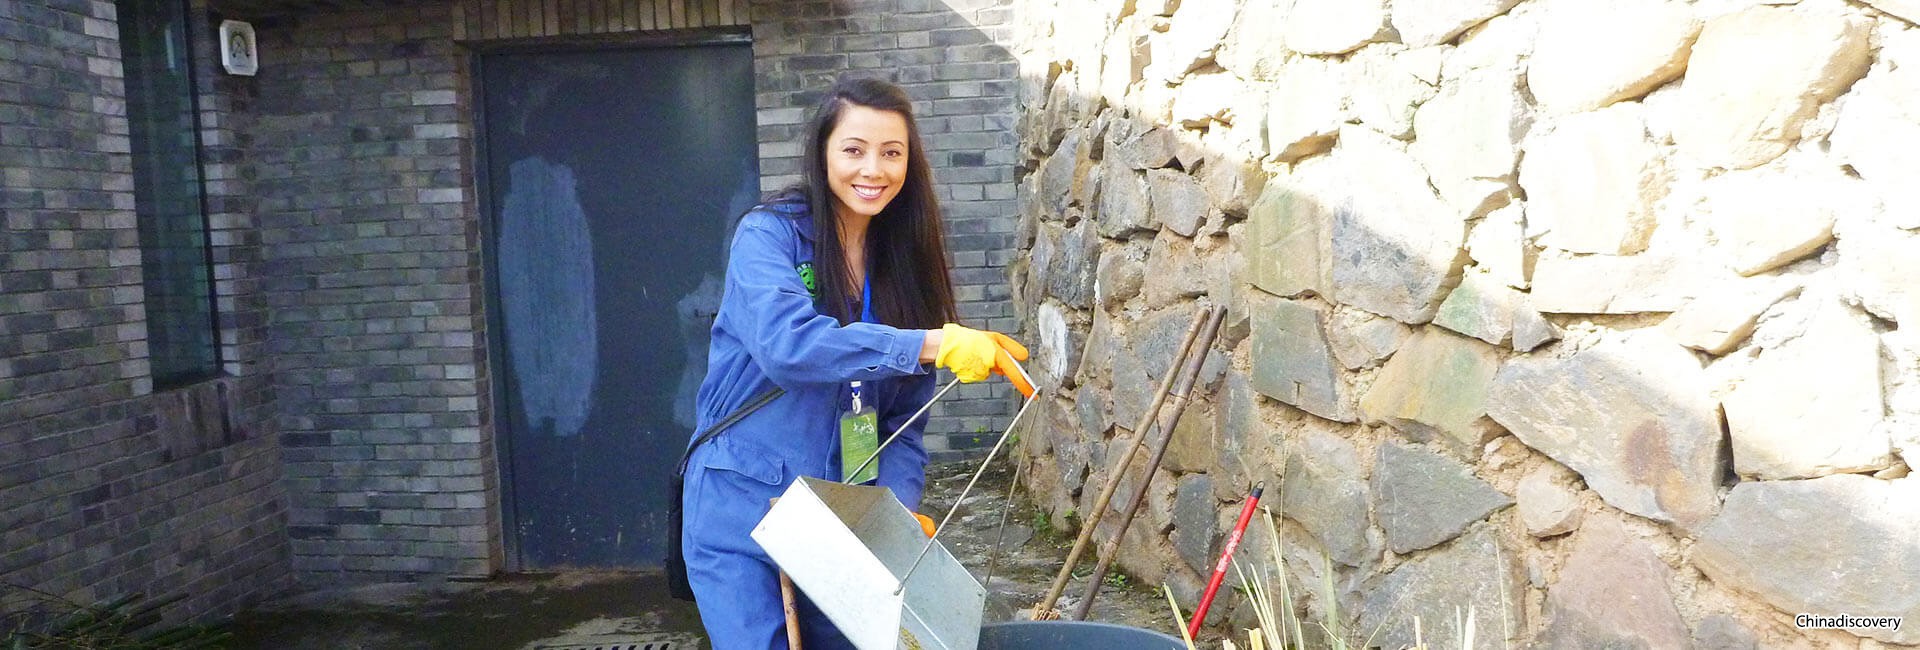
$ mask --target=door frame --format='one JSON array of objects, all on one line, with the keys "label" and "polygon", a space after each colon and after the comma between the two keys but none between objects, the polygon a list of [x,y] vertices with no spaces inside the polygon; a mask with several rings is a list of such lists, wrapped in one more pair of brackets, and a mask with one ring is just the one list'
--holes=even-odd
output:
[{"label": "door frame", "polygon": [[753,43],[749,28],[737,26],[605,35],[568,36],[461,43],[468,50],[466,77],[470,90],[473,187],[478,223],[483,316],[482,339],[486,347],[485,361],[489,382],[484,397],[482,431],[492,438],[496,483],[491,488],[500,526],[496,547],[501,550],[501,571],[515,574],[524,570],[517,533],[518,517],[513,487],[512,440],[504,432],[500,410],[511,387],[504,371],[504,329],[494,236],[498,231],[489,175],[486,104],[484,82],[485,60],[491,55],[596,52]]}]

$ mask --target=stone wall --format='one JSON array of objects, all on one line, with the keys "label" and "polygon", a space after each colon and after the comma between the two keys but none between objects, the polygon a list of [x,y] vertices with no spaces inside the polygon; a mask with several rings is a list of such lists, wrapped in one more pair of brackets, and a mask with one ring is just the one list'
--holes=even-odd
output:
[{"label": "stone wall", "polygon": [[[951,273],[960,319],[967,325],[1011,332],[1020,325],[1008,300],[1007,270],[1014,253],[1017,66],[1006,46],[1014,17],[1012,0],[755,0],[752,9],[762,189],[771,192],[798,182],[805,116],[836,77],[855,73],[886,78],[902,85],[914,100],[917,121],[930,158],[948,234]],[[1018,407],[1018,395],[1003,381],[957,386],[928,415],[926,445],[935,461],[966,457],[970,449],[992,444]]]},{"label": "stone wall", "polygon": [[[149,364],[141,262],[117,18],[113,1],[2,0],[0,4],[0,206],[5,222],[0,248],[0,585],[0,612],[21,612],[39,602],[19,588],[31,588],[86,605],[138,592],[154,599],[183,597],[163,612],[169,621],[210,620],[291,586],[279,449],[263,345],[257,238],[249,236],[244,181],[228,162],[237,137],[231,118],[238,98],[210,73],[197,76],[202,126],[203,157],[224,377],[155,391]],[[193,32],[195,70],[211,69],[211,39],[203,32]]]},{"label": "stone wall", "polygon": [[[1064,526],[1090,506],[1199,307],[1226,304],[1231,314],[1140,518],[1123,542],[1121,566],[1140,579],[1169,583],[1189,606],[1249,483],[1265,481],[1294,585],[1334,584],[1334,596],[1295,594],[1305,615],[1371,631],[1388,648],[1411,641],[1415,617],[1438,647],[1455,647],[1455,608],[1474,608],[1482,648],[1537,641],[1554,647],[1749,647],[1920,644],[1920,480],[1907,477],[1920,445],[1920,195],[1910,179],[1919,174],[1920,6],[1900,1],[1295,0],[1039,0],[1023,6],[1013,41],[1021,66],[1021,248],[1014,289],[1051,399],[1024,439],[1036,495]],[[1798,613],[1905,616],[1902,630],[1799,630]],[[1258,525],[1242,556],[1271,566],[1268,538]]]}]

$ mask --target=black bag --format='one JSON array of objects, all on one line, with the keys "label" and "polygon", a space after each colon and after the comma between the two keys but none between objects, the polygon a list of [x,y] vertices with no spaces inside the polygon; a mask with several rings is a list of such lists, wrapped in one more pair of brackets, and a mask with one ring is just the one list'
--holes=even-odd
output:
[{"label": "black bag", "polygon": [[688,577],[681,541],[683,525],[683,507],[684,475],[693,451],[748,415],[784,393],[783,388],[775,387],[755,397],[696,437],[689,446],[678,463],[670,481],[670,491],[667,552],[665,566],[670,594],[677,599],[692,602],[695,598]]}]

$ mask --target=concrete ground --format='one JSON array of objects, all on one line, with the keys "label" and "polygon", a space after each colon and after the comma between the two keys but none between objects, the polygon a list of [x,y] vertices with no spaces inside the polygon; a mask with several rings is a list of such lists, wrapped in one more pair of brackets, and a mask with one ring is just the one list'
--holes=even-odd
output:
[{"label": "concrete ground", "polygon": [[307,593],[234,617],[232,649],[339,650],[427,650],[447,648],[499,649],[619,648],[679,650],[705,647],[694,606],[668,597],[663,576],[657,573],[571,572],[556,574],[513,576],[479,582],[385,585]]},{"label": "concrete ground", "polygon": [[[499,649],[506,650],[701,650],[707,646],[693,605],[668,597],[663,576],[657,572],[580,571],[550,574],[502,576],[490,580],[383,585],[302,593],[238,615],[230,628],[235,634],[232,650],[375,650]],[[997,539],[1003,552],[992,558],[993,570],[985,621],[1013,620],[1038,600],[1064,560],[1071,539],[1037,537],[1023,522],[1033,522],[1032,510],[1016,502],[1002,536],[1001,524],[1011,471],[991,471],[972,492],[951,527],[940,535],[945,545],[982,581]],[[1156,586],[1128,582],[1102,591],[1089,618],[1176,634],[1172,618]],[[975,468],[953,465],[931,468],[924,512],[945,514]],[[1081,594],[1085,579],[1071,581],[1067,594]],[[1088,573],[1094,561],[1086,557],[1077,573]],[[1072,596],[1062,599],[1062,610],[1074,605]]]}]

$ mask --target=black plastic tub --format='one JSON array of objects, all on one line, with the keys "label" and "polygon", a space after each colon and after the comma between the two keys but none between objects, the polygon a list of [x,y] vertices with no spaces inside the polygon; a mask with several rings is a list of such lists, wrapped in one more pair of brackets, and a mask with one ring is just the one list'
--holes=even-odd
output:
[{"label": "black plastic tub", "polygon": [[989,624],[982,627],[978,650],[1186,650],[1181,639],[1154,631],[1105,623],[1076,621],[1014,621]]}]

